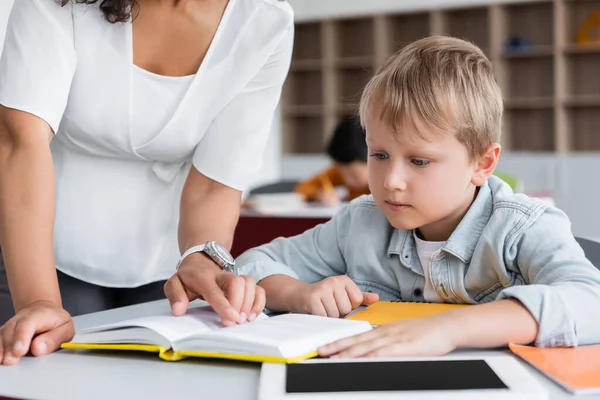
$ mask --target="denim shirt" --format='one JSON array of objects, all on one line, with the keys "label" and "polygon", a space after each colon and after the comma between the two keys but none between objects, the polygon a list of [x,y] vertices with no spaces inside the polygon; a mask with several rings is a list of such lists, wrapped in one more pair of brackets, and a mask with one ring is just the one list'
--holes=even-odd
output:
[{"label": "denim shirt", "polygon": [[[539,328],[536,345],[542,347],[571,346],[600,343],[600,272],[586,258],[570,229],[570,221],[563,212],[536,199],[513,193],[509,186],[492,175],[480,189],[475,201],[443,247],[431,256],[430,275],[433,287],[445,303],[479,304],[509,298],[518,299],[538,322]],[[329,221],[294,237],[276,239],[270,243],[247,251],[236,260],[236,273],[253,277],[257,282],[271,275],[283,274],[311,284],[335,275],[347,275],[365,292],[369,291],[379,294],[380,300],[423,301],[424,273],[417,254],[412,231],[394,229],[370,196],[362,196],[341,210]]]}]

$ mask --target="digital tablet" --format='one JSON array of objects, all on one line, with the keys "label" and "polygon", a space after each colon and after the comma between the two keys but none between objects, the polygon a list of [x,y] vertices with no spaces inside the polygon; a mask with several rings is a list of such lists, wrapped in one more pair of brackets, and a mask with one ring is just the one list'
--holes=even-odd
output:
[{"label": "digital tablet", "polygon": [[451,356],[432,358],[370,359],[339,360],[317,359],[291,365],[266,363],[262,365],[259,389],[259,400],[300,399],[323,400],[346,399],[473,399],[548,399],[546,392],[531,374],[511,355],[497,355],[488,357]]}]

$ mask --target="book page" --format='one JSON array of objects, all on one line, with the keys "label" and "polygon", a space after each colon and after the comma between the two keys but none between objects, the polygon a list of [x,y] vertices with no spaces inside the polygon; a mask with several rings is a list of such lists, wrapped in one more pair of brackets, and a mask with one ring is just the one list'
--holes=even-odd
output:
[{"label": "book page", "polygon": [[170,311],[158,315],[126,320],[117,323],[99,326],[84,330],[78,333],[74,341],[80,336],[81,338],[85,337],[87,342],[93,341],[93,332],[104,332],[113,330],[123,332],[125,337],[127,328],[133,327],[138,328],[146,328],[155,332],[161,335],[171,343],[189,336],[192,336],[211,331],[224,329],[219,315],[209,306],[202,306],[188,309],[187,313],[182,316],[176,317]]},{"label": "book page", "polygon": [[369,323],[362,321],[354,321],[301,314],[285,314],[223,329],[218,332],[212,332],[186,339],[173,345],[175,349],[195,351],[210,351],[232,353],[257,354],[287,357],[294,357],[313,352],[319,347],[345,337],[368,331],[372,328]]}]

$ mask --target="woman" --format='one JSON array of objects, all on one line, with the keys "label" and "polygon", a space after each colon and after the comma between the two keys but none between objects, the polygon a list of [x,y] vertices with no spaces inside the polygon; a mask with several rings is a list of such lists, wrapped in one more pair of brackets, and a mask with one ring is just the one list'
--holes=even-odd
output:
[{"label": "woman", "polygon": [[293,16],[288,3],[276,0],[16,0],[12,10],[0,67],[0,245],[5,265],[0,264],[0,346],[0,363],[14,364],[29,350],[36,356],[51,352],[74,335],[70,316],[160,298],[165,290],[176,316],[184,313],[190,300],[204,297],[229,325],[250,320],[264,307],[264,292],[249,279],[227,273],[228,253],[239,214],[241,191],[252,174],[258,169],[282,86],[289,67],[293,37]]}]

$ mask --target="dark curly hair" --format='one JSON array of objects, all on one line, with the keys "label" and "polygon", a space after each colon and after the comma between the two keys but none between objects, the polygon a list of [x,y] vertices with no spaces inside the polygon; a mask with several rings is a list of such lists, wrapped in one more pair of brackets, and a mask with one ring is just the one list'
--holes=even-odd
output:
[{"label": "dark curly hair", "polygon": [[132,13],[134,18],[137,13],[139,5],[137,0],[57,0],[62,7],[71,2],[82,4],[94,4],[100,1],[100,8],[104,15],[107,21],[111,23],[126,22],[132,19]]}]

